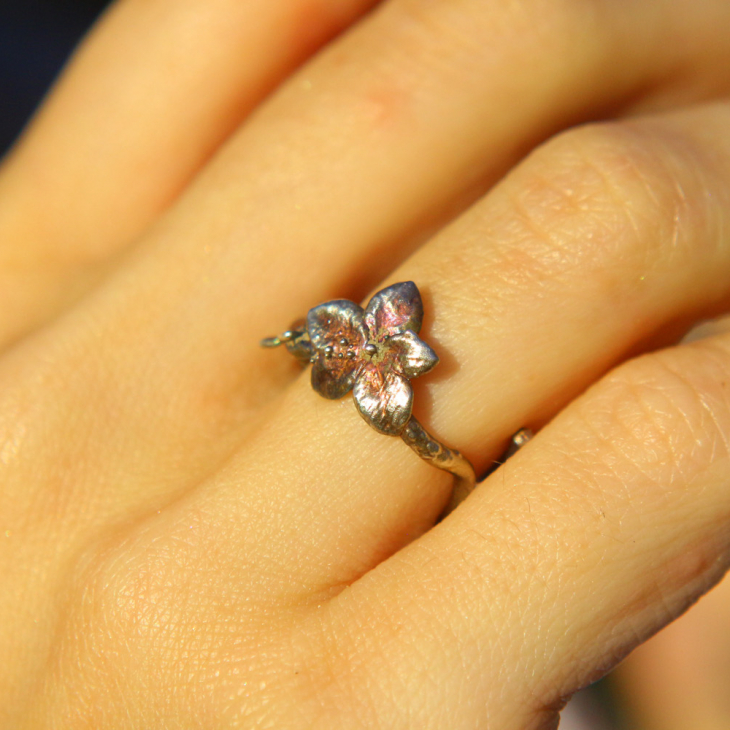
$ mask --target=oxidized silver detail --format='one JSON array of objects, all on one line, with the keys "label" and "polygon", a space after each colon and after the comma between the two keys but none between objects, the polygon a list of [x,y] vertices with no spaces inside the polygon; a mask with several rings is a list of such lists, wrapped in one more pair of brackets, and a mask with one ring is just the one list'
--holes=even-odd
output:
[{"label": "oxidized silver detail", "polygon": [[312,374],[312,386],[321,396],[334,399],[342,397],[351,390],[360,414],[376,430],[387,435],[400,435],[411,416],[413,394],[409,380],[430,370],[438,363],[438,358],[431,348],[417,336],[424,315],[420,294],[414,282],[404,282],[386,288],[376,294],[365,309],[348,300],[336,300],[322,304],[310,310],[306,318],[307,328],[315,359]]}]

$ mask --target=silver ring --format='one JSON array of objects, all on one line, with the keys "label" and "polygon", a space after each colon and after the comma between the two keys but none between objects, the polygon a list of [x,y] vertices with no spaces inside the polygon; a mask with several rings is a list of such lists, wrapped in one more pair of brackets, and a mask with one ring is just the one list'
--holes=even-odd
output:
[{"label": "silver ring", "polygon": [[[364,309],[354,302],[344,299],[330,301],[310,309],[305,319],[298,320],[282,335],[261,340],[262,347],[276,347],[282,345],[304,365],[312,364],[311,381],[313,389],[327,399],[339,399],[352,391],[358,411],[368,424],[378,432],[392,436],[398,436],[428,463],[453,475],[455,479],[451,500],[446,512],[450,512],[475,488],[476,478],[473,466],[458,450],[447,446],[430,434],[412,414],[413,392],[409,380],[430,371],[440,361],[434,351],[418,337],[423,319],[423,303],[415,282],[407,281],[389,286],[376,293]],[[524,439],[525,430],[521,430],[513,439]]]}]

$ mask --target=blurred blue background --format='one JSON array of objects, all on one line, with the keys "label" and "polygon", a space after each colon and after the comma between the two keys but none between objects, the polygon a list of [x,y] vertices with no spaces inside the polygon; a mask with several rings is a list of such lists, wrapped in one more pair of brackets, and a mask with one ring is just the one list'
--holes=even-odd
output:
[{"label": "blurred blue background", "polygon": [[30,116],[73,48],[89,26],[109,2],[105,0],[0,0],[0,155],[5,152]]}]

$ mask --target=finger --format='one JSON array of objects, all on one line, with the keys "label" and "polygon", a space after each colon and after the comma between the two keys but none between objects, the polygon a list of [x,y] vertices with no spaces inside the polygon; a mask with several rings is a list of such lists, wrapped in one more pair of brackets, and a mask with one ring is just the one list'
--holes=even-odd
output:
[{"label": "finger", "polygon": [[[672,730],[692,726],[710,729],[727,727],[730,716],[725,689],[730,675],[730,636],[726,631],[727,618],[730,613],[730,582],[726,579],[687,614],[636,650],[612,675],[611,684],[624,714],[635,724],[647,730]],[[730,316],[705,323],[691,331],[685,339],[690,342],[730,332]]]},{"label": "finger", "polygon": [[372,5],[376,0],[266,0],[202,2],[191,0],[185,2],[125,0],[114,5],[82,46],[1,173],[0,180],[0,269],[5,339],[10,339],[64,303],[73,300],[103,273],[103,263],[135,238],[172,201],[200,167],[264,96],[305,58]]},{"label": "finger", "polygon": [[[570,694],[601,676],[630,650],[680,614],[719,579],[730,564],[730,492],[728,485],[730,417],[730,338],[725,336],[649,355],[622,366],[570,406],[444,522],[337,598],[329,650],[337,652],[334,662],[343,685],[372,688],[352,710],[359,717],[375,704],[372,696],[387,700],[386,687],[409,686],[417,676],[428,684],[410,703],[400,695],[384,710],[394,726],[405,721],[451,727],[556,728],[558,709]],[[364,644],[356,626],[379,626],[377,640]],[[382,718],[364,714],[371,723]],[[382,660],[396,654],[398,661]]]},{"label": "finger", "polygon": [[647,730],[679,730],[690,726],[711,730],[721,730],[730,724],[730,712],[726,691],[729,679],[730,638],[727,633],[728,617],[730,613],[730,582],[726,578],[686,615],[636,650],[617,671],[613,680],[618,689],[618,697],[625,712],[638,726]]}]

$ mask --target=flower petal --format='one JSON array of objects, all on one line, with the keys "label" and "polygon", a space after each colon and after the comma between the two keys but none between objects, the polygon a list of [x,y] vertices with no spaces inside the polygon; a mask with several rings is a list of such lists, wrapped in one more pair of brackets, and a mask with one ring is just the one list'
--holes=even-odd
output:
[{"label": "flower petal", "polygon": [[348,393],[353,387],[358,373],[359,365],[357,361],[346,358],[341,359],[335,358],[327,358],[323,352],[319,351],[313,366],[311,376],[311,383],[314,390],[327,399],[339,399]]},{"label": "flower petal", "polygon": [[307,315],[307,329],[313,346],[318,349],[322,349],[336,341],[343,339],[351,341],[354,346],[360,346],[366,339],[367,334],[365,329],[363,317],[364,313],[362,308],[353,302],[344,300],[334,300],[320,305],[310,310]]},{"label": "flower petal", "polygon": [[439,358],[429,345],[424,342],[410,330],[391,338],[387,344],[392,351],[403,375],[412,378],[423,374],[429,371],[439,362]]},{"label": "flower petal", "polygon": [[379,432],[390,435],[399,435],[403,430],[411,415],[413,396],[411,386],[407,379],[394,372],[382,373],[376,366],[369,364],[363,367],[359,374],[353,390],[354,399],[360,413],[369,424]]},{"label": "flower petal", "polygon": [[418,333],[421,327],[423,316],[423,307],[419,290],[413,281],[408,281],[389,286],[374,295],[368,304],[365,313],[365,322],[373,338],[379,341],[384,340],[386,335],[391,336],[409,330]]}]

